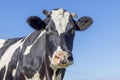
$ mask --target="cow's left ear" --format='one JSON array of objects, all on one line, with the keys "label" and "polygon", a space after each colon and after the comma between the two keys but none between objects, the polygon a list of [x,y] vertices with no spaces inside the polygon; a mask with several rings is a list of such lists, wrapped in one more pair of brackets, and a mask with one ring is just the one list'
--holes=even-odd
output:
[{"label": "cow's left ear", "polygon": [[92,18],[85,16],[83,17],[81,17],[80,20],[79,18],[77,22],[76,20],[76,25],[75,29],[78,30],[82,31],[87,29],[93,22]]},{"label": "cow's left ear", "polygon": [[27,22],[33,29],[38,30],[45,29],[45,25],[46,27],[45,23],[40,17],[36,16],[30,16],[27,20]]}]

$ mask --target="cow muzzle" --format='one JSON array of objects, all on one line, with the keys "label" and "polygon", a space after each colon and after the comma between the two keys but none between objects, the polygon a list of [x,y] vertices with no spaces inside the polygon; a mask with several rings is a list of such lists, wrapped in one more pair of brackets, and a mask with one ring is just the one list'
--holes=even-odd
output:
[{"label": "cow muzzle", "polygon": [[68,67],[68,66],[73,64],[73,58],[71,54],[65,51],[56,51],[53,56],[51,62],[51,67],[64,68]]}]

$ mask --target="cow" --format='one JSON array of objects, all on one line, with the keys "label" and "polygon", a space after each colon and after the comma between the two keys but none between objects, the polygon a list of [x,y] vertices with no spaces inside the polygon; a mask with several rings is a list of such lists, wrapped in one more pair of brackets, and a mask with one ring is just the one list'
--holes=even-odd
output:
[{"label": "cow", "polygon": [[59,9],[54,9],[50,11],[44,10],[43,9],[43,13],[47,16],[46,17],[43,21],[40,17],[36,16],[31,16],[27,19],[27,23],[35,30],[34,32],[30,34],[25,37],[8,39],[6,40],[0,39],[0,80],[63,80],[65,72],[67,67],[73,64],[73,58],[72,54],[74,35],[75,37],[75,31],[83,31],[87,29],[93,22],[92,18],[88,17],[89,16],[84,16],[80,18],[77,21],[73,19],[77,17],[78,16],[74,13],[68,12],[68,11],[61,8],[57,8]]}]

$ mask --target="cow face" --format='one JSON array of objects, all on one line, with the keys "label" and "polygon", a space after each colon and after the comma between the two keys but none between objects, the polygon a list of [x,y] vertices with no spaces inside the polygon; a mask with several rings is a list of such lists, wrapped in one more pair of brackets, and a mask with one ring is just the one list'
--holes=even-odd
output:
[{"label": "cow face", "polygon": [[[47,45],[48,43],[50,53],[49,56],[51,64],[52,67],[63,68],[64,68],[72,64],[73,62],[73,58],[72,53],[73,43],[75,32],[75,30],[84,30],[91,24],[92,23],[87,20],[90,19],[91,21],[91,18],[85,17],[84,17],[80,19],[76,22],[72,19],[76,16],[76,15],[72,13],[65,11],[67,10],[60,9],[56,9],[50,12],[45,11],[43,12],[47,15],[48,19],[46,23],[47,24],[46,28],[47,38],[46,37],[47,41]],[[89,24],[88,26],[88,21],[89,23]]]},{"label": "cow face", "polygon": [[[79,21],[76,21],[72,18],[74,18],[77,16],[73,13],[71,13],[63,9],[55,9],[50,12],[49,12],[45,10],[42,12],[48,17],[44,20],[46,21],[42,21],[40,18],[36,17],[35,19],[35,16],[28,19],[28,23],[35,29],[38,30],[45,29],[46,31],[46,38],[47,48],[49,52],[46,54],[49,56],[50,64],[52,68],[64,68],[72,64],[73,62],[73,58],[72,53],[73,43],[75,32],[75,30],[80,30],[78,31],[82,30],[80,31],[87,29],[92,23],[93,22],[91,18],[89,17],[83,17],[79,19],[77,20]],[[40,27],[41,25],[42,23],[42,27]]]},{"label": "cow face", "polygon": [[72,64],[73,63],[72,50],[74,35],[75,34],[74,27],[75,26],[70,13],[62,9],[57,9],[55,10],[54,10],[50,12],[48,25],[46,27],[47,38],[46,38],[48,42],[47,41],[49,48],[50,54],[50,58],[49,56],[50,59],[51,65],[53,67],[61,68],[66,67]]}]

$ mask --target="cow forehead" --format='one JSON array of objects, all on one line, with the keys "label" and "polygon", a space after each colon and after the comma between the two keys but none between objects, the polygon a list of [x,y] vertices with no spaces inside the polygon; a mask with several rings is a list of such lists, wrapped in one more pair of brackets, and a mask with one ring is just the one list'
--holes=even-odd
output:
[{"label": "cow forehead", "polygon": [[64,33],[67,27],[68,22],[69,24],[70,14],[72,14],[63,9],[57,9],[59,10],[55,10],[51,11],[51,17],[55,25],[57,32],[58,30],[59,35],[62,33]]},{"label": "cow forehead", "polygon": [[64,12],[68,12],[66,10],[59,8],[61,9],[56,9],[51,11],[53,15],[54,14],[60,15],[63,14]]}]

